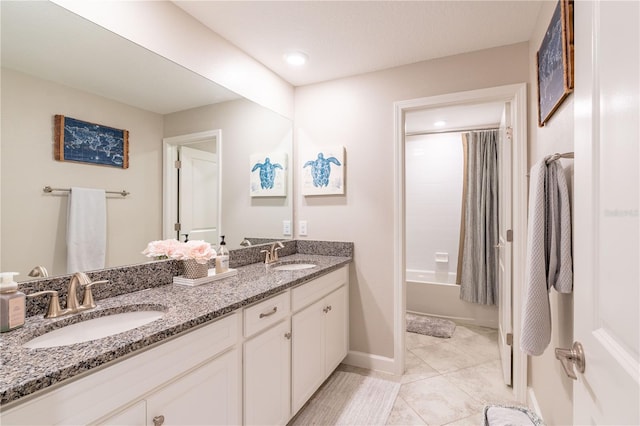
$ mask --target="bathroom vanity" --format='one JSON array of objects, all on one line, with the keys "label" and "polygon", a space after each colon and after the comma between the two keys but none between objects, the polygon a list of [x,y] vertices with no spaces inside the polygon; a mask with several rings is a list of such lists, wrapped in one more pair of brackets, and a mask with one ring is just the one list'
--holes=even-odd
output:
[{"label": "bathroom vanity", "polygon": [[310,263],[316,266],[307,269],[281,270],[259,263],[239,267],[237,276],[196,287],[187,287],[171,284],[99,300],[96,310],[80,314],[96,316],[139,309],[163,311],[162,318],[132,330],[96,340],[59,347],[28,349],[21,345],[43,331],[45,324],[63,320],[45,320],[40,316],[28,318],[25,328],[0,336],[3,352],[3,376],[0,383],[2,402],[0,417],[3,424],[116,424],[139,425],[204,424],[286,424],[346,356],[348,348],[348,270],[351,257],[295,254],[281,259],[280,264]]}]

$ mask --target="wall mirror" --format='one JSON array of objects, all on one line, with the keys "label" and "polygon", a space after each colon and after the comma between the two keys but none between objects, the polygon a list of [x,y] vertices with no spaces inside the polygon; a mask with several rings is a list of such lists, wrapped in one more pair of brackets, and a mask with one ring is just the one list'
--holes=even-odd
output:
[{"label": "wall mirror", "polygon": [[[244,238],[282,239],[283,220],[292,220],[291,173],[288,169],[286,196],[250,198],[250,157],[256,153],[285,152],[292,159],[292,121],[125,39],[50,2],[1,2],[1,103],[1,153],[0,268],[4,271],[18,271],[20,281],[31,279],[27,274],[37,265],[44,266],[52,276],[66,273],[66,241],[68,192],[44,193],[42,187],[67,188],[78,186],[130,192],[126,198],[113,193],[107,196],[107,267],[135,264],[149,261],[140,253],[149,241],[163,238],[163,225],[165,188],[163,182],[163,140],[205,132],[219,132],[215,146],[204,149],[214,151],[218,157],[220,194],[218,198],[219,226],[216,236],[224,234],[230,248],[237,248]],[[129,169],[53,160],[53,117],[55,113],[129,131]]]}]

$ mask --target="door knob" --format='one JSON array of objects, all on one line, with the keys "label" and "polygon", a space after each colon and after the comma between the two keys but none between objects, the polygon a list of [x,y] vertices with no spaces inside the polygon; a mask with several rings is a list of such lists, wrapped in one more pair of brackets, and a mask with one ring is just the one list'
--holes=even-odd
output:
[{"label": "door knob", "polygon": [[154,426],[162,426],[165,420],[165,419],[163,415],[158,415],[160,416],[156,416],[152,419]]},{"label": "door knob", "polygon": [[585,359],[583,347],[580,342],[574,342],[571,349],[557,348],[555,350],[556,359],[560,360],[563,368],[567,376],[577,381],[577,376],[575,372],[576,367],[579,373],[584,373],[585,369]]}]

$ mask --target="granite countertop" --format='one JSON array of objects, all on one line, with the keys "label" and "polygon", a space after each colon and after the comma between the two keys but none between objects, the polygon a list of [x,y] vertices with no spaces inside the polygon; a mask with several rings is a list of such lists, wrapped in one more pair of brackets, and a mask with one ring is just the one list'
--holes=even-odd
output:
[{"label": "granite countertop", "polygon": [[[311,269],[291,271],[274,271],[271,267],[260,263],[239,267],[237,275],[195,287],[172,284],[143,290],[97,301],[97,307],[92,310],[65,317],[45,320],[42,315],[29,317],[22,328],[0,335],[0,405],[4,405],[122,357],[232,312],[240,308],[327,273],[351,262],[351,257],[325,256],[305,254],[295,254],[281,258],[281,262],[309,262],[318,265]],[[101,339],[59,347],[36,349],[25,349],[22,345],[33,338],[53,329],[76,322],[110,314],[136,310],[161,310],[166,314],[161,318],[138,328]]]}]

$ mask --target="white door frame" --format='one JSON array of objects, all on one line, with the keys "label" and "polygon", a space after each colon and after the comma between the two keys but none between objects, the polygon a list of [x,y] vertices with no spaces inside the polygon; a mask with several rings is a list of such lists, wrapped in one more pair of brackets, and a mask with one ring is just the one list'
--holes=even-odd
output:
[{"label": "white door frame", "polygon": [[216,139],[216,147],[218,162],[218,225],[218,235],[223,235],[221,211],[222,199],[222,187],[221,183],[222,173],[222,129],[212,130],[176,136],[163,139],[163,239],[175,238],[175,232],[174,225],[177,221],[177,205],[178,201],[174,196],[178,190],[178,184],[175,172],[175,162],[178,158],[178,147],[182,145],[188,145],[197,143],[212,139]]},{"label": "white door frame", "polygon": [[420,109],[500,101],[510,101],[514,110],[512,163],[513,169],[513,270],[513,326],[514,330],[513,349],[513,385],[516,399],[522,403],[526,403],[527,378],[527,356],[519,348],[522,297],[525,271],[527,207],[527,92],[526,83],[517,84],[434,96],[398,102],[394,103],[394,140],[394,300],[394,347],[393,372],[398,375],[403,374],[405,363],[405,333],[406,291],[405,275],[406,265],[405,238],[405,114],[410,111]]}]

